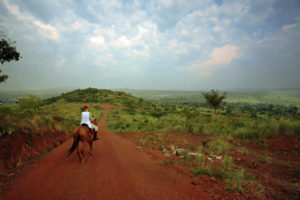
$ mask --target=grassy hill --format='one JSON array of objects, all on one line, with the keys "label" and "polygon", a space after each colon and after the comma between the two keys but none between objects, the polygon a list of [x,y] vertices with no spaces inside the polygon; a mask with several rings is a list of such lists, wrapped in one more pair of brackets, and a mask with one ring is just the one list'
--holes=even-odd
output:
[{"label": "grassy hill", "polygon": [[66,102],[79,102],[88,103],[93,102],[110,104],[115,105],[119,105],[138,108],[150,106],[148,105],[152,104],[148,102],[143,100],[142,98],[138,98],[130,94],[124,93],[126,92],[108,90],[104,89],[89,88],[87,89],[79,89],[66,93],[64,93],[60,96],[54,97],[47,99],[46,100],[47,103],[51,103],[56,102],[60,100],[64,100]]}]

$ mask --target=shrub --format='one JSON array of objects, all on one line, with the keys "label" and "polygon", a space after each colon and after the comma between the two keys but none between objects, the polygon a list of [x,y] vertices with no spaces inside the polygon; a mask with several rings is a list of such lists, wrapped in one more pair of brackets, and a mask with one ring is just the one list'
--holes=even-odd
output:
[{"label": "shrub", "polygon": [[212,153],[213,152],[214,152],[218,154],[221,154],[229,149],[230,145],[227,141],[226,141],[222,139],[218,138],[214,140],[209,144],[209,147]]},{"label": "shrub", "polygon": [[194,176],[197,176],[201,174],[206,175],[210,175],[210,170],[209,172],[208,166],[207,168],[203,162],[201,165],[201,166],[196,169],[192,169],[191,171]]},{"label": "shrub", "polygon": [[288,121],[284,120],[280,120],[279,123],[279,128],[278,129],[280,130],[278,130],[280,134],[284,134],[288,132],[289,132],[290,127],[290,123]]},{"label": "shrub", "polygon": [[21,98],[16,101],[17,105],[18,103],[22,109],[31,109],[35,110],[39,108],[43,103],[43,100],[42,102],[41,98],[31,95],[29,95],[29,96],[25,98]]},{"label": "shrub", "polygon": [[244,178],[244,171],[245,170],[241,169],[237,172],[236,179],[236,184],[238,191],[241,191],[241,185]]},{"label": "shrub", "polygon": [[252,138],[253,136],[248,128],[244,127],[242,128],[240,128],[236,129],[236,130],[233,135],[234,135],[234,137],[245,139],[246,138]]},{"label": "shrub", "polygon": [[227,178],[228,176],[227,182],[230,182],[226,185],[225,189],[232,192],[233,191],[243,192],[242,185],[244,178],[244,169],[241,168],[240,170],[234,172],[234,171],[229,172]]},{"label": "shrub", "polygon": [[243,154],[246,155],[248,154],[248,151],[246,147],[244,145],[243,150]]},{"label": "shrub", "polygon": [[226,154],[224,157],[224,159],[223,164],[225,169],[228,170],[231,168],[232,164],[232,158]]},{"label": "shrub", "polygon": [[298,121],[296,121],[292,123],[292,127],[293,129],[294,135],[299,136],[300,136],[300,122]]}]

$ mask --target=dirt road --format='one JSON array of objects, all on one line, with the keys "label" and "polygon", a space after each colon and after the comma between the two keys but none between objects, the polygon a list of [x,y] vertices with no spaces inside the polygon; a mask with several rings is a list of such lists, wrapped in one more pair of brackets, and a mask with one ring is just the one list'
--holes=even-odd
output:
[{"label": "dirt road", "polygon": [[106,112],[98,124],[100,131],[100,140],[94,143],[94,156],[85,155],[87,159],[85,164],[79,164],[77,156],[75,152],[71,157],[66,157],[68,150],[72,144],[72,140],[67,141],[42,158],[38,165],[32,167],[25,173],[19,177],[0,195],[0,199],[11,200],[30,199],[34,200],[53,199],[65,200],[70,199],[92,199],[90,200],[99,199],[103,200],[110,199],[130,200],[139,199],[144,200],[151,199],[159,200],[210,199],[208,196],[191,184],[189,179],[183,175],[177,172],[159,164],[157,160],[153,160],[149,155],[142,151],[137,149],[134,144],[114,133],[109,132],[106,128],[106,120],[111,106],[107,105],[102,105]]}]

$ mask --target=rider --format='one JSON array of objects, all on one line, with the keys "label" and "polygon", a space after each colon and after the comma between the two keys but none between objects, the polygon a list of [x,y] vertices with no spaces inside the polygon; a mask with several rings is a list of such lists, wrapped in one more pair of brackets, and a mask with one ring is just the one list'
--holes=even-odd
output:
[{"label": "rider", "polygon": [[97,137],[97,133],[96,129],[94,132],[92,125],[92,122],[91,124],[90,120],[92,116],[93,115],[89,112],[88,111],[88,107],[86,104],[83,108],[84,110],[81,115],[81,123],[80,123],[81,125],[85,124],[89,127],[90,131],[94,134],[94,140],[98,140],[99,138]]}]

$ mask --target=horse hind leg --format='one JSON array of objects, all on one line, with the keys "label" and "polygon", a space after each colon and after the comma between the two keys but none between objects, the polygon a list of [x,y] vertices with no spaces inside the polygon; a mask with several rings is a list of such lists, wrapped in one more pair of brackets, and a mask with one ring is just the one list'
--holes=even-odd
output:
[{"label": "horse hind leg", "polygon": [[84,146],[86,146],[82,143],[79,143],[79,144],[77,148],[77,154],[79,158],[80,163],[84,163],[84,151],[83,153],[84,149]]},{"label": "horse hind leg", "polygon": [[80,162],[83,164],[85,160],[85,155],[84,150],[86,149],[86,145],[84,141],[83,144],[82,142],[79,149],[79,153],[81,158]]}]

